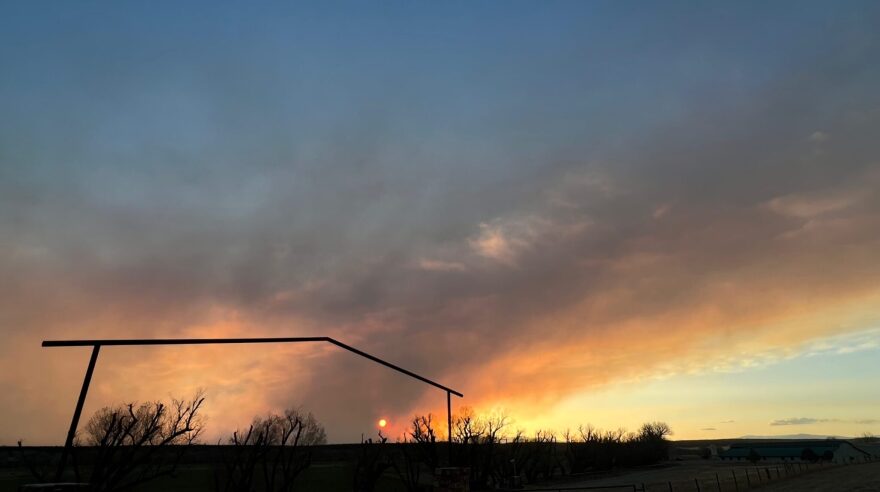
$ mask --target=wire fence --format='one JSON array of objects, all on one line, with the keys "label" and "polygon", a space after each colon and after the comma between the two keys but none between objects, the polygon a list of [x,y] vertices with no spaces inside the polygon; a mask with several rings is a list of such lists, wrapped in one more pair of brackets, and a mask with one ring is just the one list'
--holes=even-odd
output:
[{"label": "wire fence", "polygon": [[689,480],[681,480],[640,484],[639,492],[722,492],[748,490],[761,485],[799,475],[816,470],[836,465],[821,463],[782,463],[778,465],[764,465],[733,467],[726,470],[699,476]]},{"label": "wire fence", "polygon": [[558,492],[601,491],[618,492],[622,491],[643,492],[731,492],[746,491],[765,484],[808,473],[814,471],[843,465],[831,463],[780,463],[775,465],[762,464],[751,466],[732,466],[716,472],[703,473],[698,476],[686,479],[610,485],[589,485],[577,486],[565,485],[545,487],[527,488],[530,492]]},{"label": "wire fence", "polygon": [[586,491],[606,491],[613,492],[626,491],[639,492],[643,491],[642,485],[636,484],[621,484],[619,485],[606,485],[584,486],[573,486],[575,487],[564,486],[545,488],[538,488],[518,489],[524,492],[564,492],[569,491],[573,492]]}]

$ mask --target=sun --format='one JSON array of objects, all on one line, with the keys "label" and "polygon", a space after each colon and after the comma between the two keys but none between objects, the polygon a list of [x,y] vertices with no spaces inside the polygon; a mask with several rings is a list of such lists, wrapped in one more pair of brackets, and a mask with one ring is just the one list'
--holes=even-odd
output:
[{"label": "sun", "polygon": [[381,428],[385,428],[387,424],[387,423],[386,419],[383,418],[378,421],[378,426]]}]

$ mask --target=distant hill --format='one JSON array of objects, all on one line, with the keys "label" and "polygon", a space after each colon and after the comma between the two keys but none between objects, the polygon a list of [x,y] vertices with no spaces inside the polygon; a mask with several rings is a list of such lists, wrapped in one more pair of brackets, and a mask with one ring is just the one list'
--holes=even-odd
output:
[{"label": "distant hill", "polygon": [[740,437],[740,439],[745,439],[758,440],[762,439],[777,440],[817,440],[833,438],[836,439],[852,439],[848,437],[827,435],[803,434],[790,434],[788,435],[776,435],[768,436],[748,435]]}]

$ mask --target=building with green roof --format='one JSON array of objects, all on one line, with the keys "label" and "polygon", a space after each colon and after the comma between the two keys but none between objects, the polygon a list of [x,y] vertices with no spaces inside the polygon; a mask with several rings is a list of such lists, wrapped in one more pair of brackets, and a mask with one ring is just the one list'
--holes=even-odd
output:
[{"label": "building with green roof", "polygon": [[821,461],[841,464],[866,462],[872,460],[872,455],[848,441],[835,439],[825,440],[771,441],[751,441],[733,444],[730,448],[720,453],[719,457],[724,461],[785,462],[812,462]]}]

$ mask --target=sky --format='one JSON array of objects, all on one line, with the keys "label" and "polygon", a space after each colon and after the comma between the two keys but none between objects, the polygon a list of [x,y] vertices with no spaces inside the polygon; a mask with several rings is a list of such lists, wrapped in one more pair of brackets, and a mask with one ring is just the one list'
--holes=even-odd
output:
[{"label": "sky", "polygon": [[[318,2],[314,4],[191,2],[2,2],[0,18],[0,445],[62,443],[88,359],[88,348],[40,348],[42,339],[190,337],[331,336],[463,392],[452,405],[510,414],[516,428],[563,430],[589,424],[609,430],[665,420],[681,440],[806,433],[850,436],[880,432],[880,40],[877,2],[506,2]],[[219,440],[257,416],[292,406],[314,412],[333,442],[353,442],[375,433],[379,417],[390,421],[385,433],[399,437],[411,415],[432,413],[445,421],[445,393],[327,345],[103,348],[83,415],[117,403],[183,397],[205,388],[208,439]]]}]

